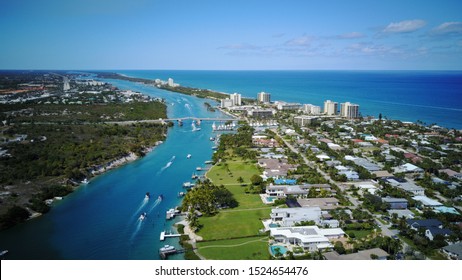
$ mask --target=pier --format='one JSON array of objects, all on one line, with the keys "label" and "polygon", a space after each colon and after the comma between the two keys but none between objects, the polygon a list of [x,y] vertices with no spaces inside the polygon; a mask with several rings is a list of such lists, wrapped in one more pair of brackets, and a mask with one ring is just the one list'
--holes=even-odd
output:
[{"label": "pier", "polygon": [[163,230],[160,234],[160,241],[164,241],[167,238],[172,238],[179,237],[182,235],[180,234],[175,234],[167,233],[164,231]]}]

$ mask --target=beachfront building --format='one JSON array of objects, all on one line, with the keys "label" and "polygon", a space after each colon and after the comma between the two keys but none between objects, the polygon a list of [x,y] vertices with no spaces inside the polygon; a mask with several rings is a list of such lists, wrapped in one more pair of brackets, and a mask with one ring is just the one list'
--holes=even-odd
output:
[{"label": "beachfront building", "polygon": [[172,78],[168,78],[167,83],[168,86],[171,87],[178,87],[179,85],[178,83],[174,83],[174,80]]},{"label": "beachfront building", "polygon": [[300,207],[296,208],[280,208],[272,209],[270,214],[271,220],[273,224],[278,224],[284,227],[289,227],[293,226],[297,223],[308,221],[312,221],[319,225],[321,223],[321,219],[322,215],[320,207]]},{"label": "beachfront building", "polygon": [[278,101],[276,102],[277,108],[278,110],[283,111],[287,111],[300,110],[302,106],[300,103],[290,103]]},{"label": "beachfront building", "polygon": [[311,104],[304,104],[303,106],[303,110],[306,114],[313,115],[320,115],[321,113],[321,108],[320,106],[316,106]]},{"label": "beachfront building", "polygon": [[233,102],[233,106],[240,106],[242,105],[241,98],[241,94],[235,93],[231,94],[230,93],[230,98]]},{"label": "beachfront building", "polygon": [[250,110],[248,111],[248,115],[249,117],[265,119],[273,117],[274,113],[273,110],[269,109],[253,109],[255,110]]},{"label": "beachfront building", "polygon": [[233,100],[228,98],[224,99],[222,99],[221,102],[221,108],[229,108],[233,106]]},{"label": "beachfront building", "polygon": [[257,94],[257,102],[260,103],[270,103],[270,93],[261,92]]},{"label": "beachfront building", "polygon": [[310,125],[314,123],[318,120],[318,117],[312,116],[298,116],[294,117],[294,123],[301,127],[309,126]]},{"label": "beachfront building", "polygon": [[338,107],[338,103],[330,100],[326,100],[324,103],[324,109],[323,113],[327,115],[337,115]]},{"label": "beachfront building", "polygon": [[346,103],[341,103],[340,111],[340,115],[343,117],[349,118],[350,119],[354,119],[359,117],[359,105],[357,104],[353,104],[349,102],[344,102]]},{"label": "beachfront building", "polygon": [[316,226],[303,226],[301,227],[288,227],[270,228],[270,236],[274,238],[275,241],[289,245],[296,245],[301,247],[305,250],[312,252],[328,249],[334,247],[330,241],[332,239],[337,239],[342,237],[346,234],[342,229],[338,228],[331,228],[321,229]]}]

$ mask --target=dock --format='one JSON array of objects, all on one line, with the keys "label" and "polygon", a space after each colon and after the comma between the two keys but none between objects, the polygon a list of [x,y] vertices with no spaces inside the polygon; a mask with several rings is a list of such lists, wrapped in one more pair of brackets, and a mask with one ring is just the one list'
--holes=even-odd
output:
[{"label": "dock", "polygon": [[163,230],[160,234],[160,241],[164,241],[166,238],[170,238],[179,237],[182,235],[180,234],[171,234],[167,233],[164,231]]}]

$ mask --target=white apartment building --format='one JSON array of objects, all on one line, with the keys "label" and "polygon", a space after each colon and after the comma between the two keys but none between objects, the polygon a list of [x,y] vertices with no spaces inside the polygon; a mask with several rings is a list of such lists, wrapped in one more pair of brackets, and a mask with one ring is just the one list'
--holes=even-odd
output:
[{"label": "white apartment building", "polygon": [[359,116],[359,105],[357,104],[353,104],[349,102],[344,102],[346,103],[341,103],[340,115],[343,117],[349,118],[351,119],[360,117]]},{"label": "white apartment building", "polygon": [[232,99],[226,98],[228,99],[222,99],[221,102],[221,107],[224,108],[228,108],[233,106],[233,104],[234,104]]},{"label": "white apartment building", "polygon": [[324,109],[323,113],[329,115],[337,115],[338,107],[338,102],[334,102],[330,100],[326,100],[324,103]]},{"label": "white apartment building", "polygon": [[257,102],[260,103],[270,103],[270,93],[261,92],[257,94]]},{"label": "white apartment building", "polygon": [[317,115],[321,114],[321,108],[320,106],[316,106],[312,104],[304,104],[303,107],[303,111],[307,114],[313,115]]},{"label": "white apartment building", "polygon": [[298,116],[294,117],[294,123],[301,127],[308,126],[313,123],[317,121],[318,119],[318,117],[312,116],[306,116],[302,115],[304,116]]},{"label": "white apartment building", "polygon": [[235,93],[231,94],[230,93],[230,98],[233,102],[233,106],[240,106],[242,105],[241,98],[241,94]]}]

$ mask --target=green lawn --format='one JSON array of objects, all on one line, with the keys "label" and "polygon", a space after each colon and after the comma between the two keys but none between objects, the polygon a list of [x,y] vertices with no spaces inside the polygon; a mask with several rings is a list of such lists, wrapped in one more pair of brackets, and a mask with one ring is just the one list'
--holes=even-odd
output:
[{"label": "green lawn", "polygon": [[224,260],[224,259],[231,260],[265,260],[269,259],[268,242],[268,237],[251,237],[249,238],[242,238],[230,240],[225,240],[205,242],[197,242],[198,252],[207,259]]},{"label": "green lawn", "polygon": [[365,237],[372,233],[372,230],[347,230],[346,233],[350,236],[351,233],[354,233],[355,237],[355,239],[360,239]]},{"label": "green lawn", "polygon": [[199,223],[204,226],[196,233],[204,238],[204,240],[225,239],[237,237],[243,237],[257,235],[263,226],[261,219],[268,219],[272,208],[265,208],[263,209],[237,211],[220,211],[220,213],[212,217],[203,217],[199,218]]},{"label": "green lawn", "polygon": [[225,187],[233,194],[233,195],[235,199],[239,202],[239,206],[238,207],[233,209],[233,210],[242,209],[257,208],[266,207],[271,207],[271,205],[267,205],[262,202],[260,195],[256,194],[253,194],[245,193],[245,188],[247,188],[240,185],[229,185]]},{"label": "green lawn", "polygon": [[251,176],[260,174],[260,173],[256,165],[252,163],[243,161],[239,159],[235,160],[228,160],[224,163],[220,163],[214,166],[207,172],[207,176],[213,183],[218,185],[222,184],[226,185],[231,184],[240,184],[237,179],[242,176],[244,182],[249,184]]}]

